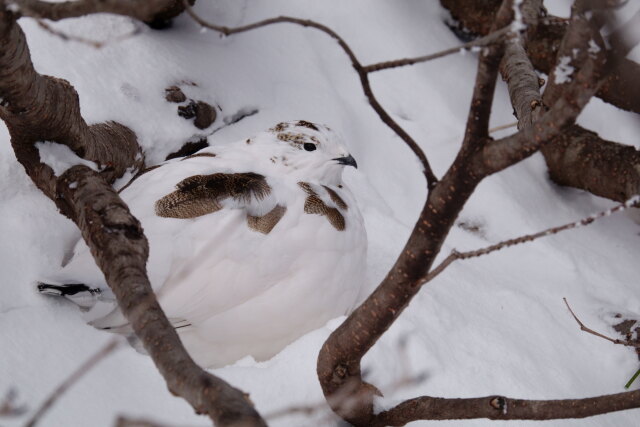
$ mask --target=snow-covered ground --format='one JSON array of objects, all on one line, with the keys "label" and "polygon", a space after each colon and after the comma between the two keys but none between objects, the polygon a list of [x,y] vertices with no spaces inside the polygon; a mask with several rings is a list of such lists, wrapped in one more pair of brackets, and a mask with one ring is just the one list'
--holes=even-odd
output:
[{"label": "snow-covered ground", "polygon": [[[198,131],[187,121],[176,115],[176,105],[164,101],[164,87],[189,81],[188,95],[220,106],[222,113],[212,128],[198,134],[209,134],[239,111],[255,109],[259,112],[208,137],[212,145],[243,138],[283,120],[302,119],[326,123],[344,134],[360,168],[345,175],[361,206],[370,238],[368,282],[373,289],[401,250],[426,196],[418,162],[397,136],[381,122],[369,106],[347,57],[331,38],[315,30],[283,24],[225,38],[211,31],[202,31],[188,16],[181,16],[170,31],[150,31],[97,49],[54,37],[27,19],[22,20],[37,71],[68,79],[78,91],[84,117],[91,123],[114,119],[134,129],[151,163],[157,163]],[[562,301],[565,296],[585,324],[612,336],[613,315],[640,316],[640,298],[637,287],[640,228],[624,214],[617,214],[585,228],[560,234],[474,260],[458,262],[425,287],[364,360],[368,380],[383,390],[382,408],[402,399],[421,395],[467,397],[498,393],[513,397],[539,399],[575,398],[620,392],[639,364],[633,351],[581,332]],[[33,281],[57,267],[78,236],[76,230],[34,186],[14,158],[6,128],[0,124],[0,393],[15,387],[21,401],[33,411],[68,374],[111,337],[84,324],[74,306],[36,294]],[[216,23],[232,26],[280,15],[309,18],[330,26],[347,41],[363,64],[435,52],[460,43],[443,23],[446,15],[437,1],[333,0],[228,0],[211,2],[200,0],[195,10]],[[580,191],[556,187],[548,178],[542,157],[537,155],[481,183],[458,219],[477,231],[454,227],[444,246],[442,257],[452,249],[468,250],[575,220],[615,204]],[[476,54],[467,53],[371,75],[373,89],[386,109],[423,147],[437,175],[442,175],[454,157],[461,141],[476,68]],[[150,359],[124,345],[63,396],[41,423],[47,426],[111,426],[117,415],[148,418],[174,425],[208,425],[183,400],[171,396]],[[322,343],[341,318],[297,340],[271,360],[260,363],[247,359],[213,372],[247,392],[263,415],[294,405],[319,404],[324,400],[315,375],[315,358]],[[606,138],[638,146],[638,118],[594,99],[578,121]],[[56,23],[58,29],[95,39],[112,39],[135,28],[129,19],[110,16],[94,16]],[[638,409],[583,420],[551,421],[550,426],[637,426]],[[322,404],[314,419],[294,415],[270,420],[274,426],[335,425],[337,420]],[[491,126],[514,122],[505,86],[499,82]],[[568,1],[553,0],[547,5],[552,13],[568,15]],[[417,385],[397,387],[398,380],[423,373],[426,378]],[[443,424],[467,426],[491,425],[486,419]],[[27,416],[0,420],[0,425],[21,425]]]}]

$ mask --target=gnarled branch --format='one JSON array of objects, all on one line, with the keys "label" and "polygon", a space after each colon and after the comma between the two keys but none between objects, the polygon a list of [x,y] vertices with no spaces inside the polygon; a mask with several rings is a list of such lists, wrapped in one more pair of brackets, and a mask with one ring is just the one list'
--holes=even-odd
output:
[{"label": "gnarled branch", "polygon": [[[34,69],[24,35],[16,21],[17,15],[7,10],[0,1],[0,97],[2,101],[0,116],[7,124],[15,154],[33,181],[60,209],[76,223],[115,296],[122,311],[165,379],[171,392],[183,397],[200,413],[206,413],[217,425],[265,425],[245,394],[197,366],[187,353],[156,300],[146,274],[148,244],[141,227],[109,183],[130,167],[142,168],[143,159],[134,133],[124,126],[113,122],[88,126],[81,116],[77,93],[67,81],[39,75]],[[58,177],[50,167],[42,163],[35,144],[39,141],[50,141],[68,146],[79,156],[96,162],[104,170],[98,173],[85,166],[74,166]]]},{"label": "gnarled branch", "polygon": [[[464,138],[460,152],[447,172],[429,193],[426,203],[402,253],[391,270],[369,298],[350,315],[344,323],[333,332],[323,346],[319,355],[317,368],[320,381],[328,401],[344,387],[353,387],[356,404],[348,408],[332,404],[333,409],[346,420],[356,425],[383,425],[392,419],[382,414],[395,413],[396,408],[377,416],[372,413],[372,398],[376,388],[362,380],[360,362],[362,357],[395,320],[419,289],[423,278],[431,266],[449,230],[468,198],[483,178],[517,162],[533,153],[559,133],[563,128],[571,124],[596,88],[604,60],[603,55],[583,56],[575,59],[580,70],[576,79],[552,92],[549,102],[553,107],[530,126],[524,126],[513,138],[490,142],[488,135],[488,124],[498,67],[505,51],[502,45],[490,45],[480,56],[478,71]],[[412,410],[412,401],[402,403],[398,408],[403,423],[422,418],[433,419],[445,419],[466,418],[468,413],[478,418],[486,413],[479,405],[489,403],[494,399],[436,399],[440,407],[426,405],[423,413]],[[581,11],[575,11],[572,24],[565,35],[563,50],[570,50],[578,44],[584,48],[593,35],[590,24]],[[502,4],[491,32],[508,24],[511,20],[512,2],[507,0]],[[512,88],[512,101],[529,96],[522,90],[531,86],[527,84]],[[531,81],[530,77],[515,75],[527,70],[526,65],[509,71],[513,77],[511,84],[523,79]],[[507,49],[510,55],[517,55],[517,49]]]},{"label": "gnarled branch", "polygon": [[[636,79],[640,72],[640,65],[617,53],[618,59],[602,83],[596,95],[604,101],[624,110],[640,113],[640,85]],[[527,46],[527,52],[535,68],[549,75],[555,65],[556,55],[559,49],[560,44],[569,25],[567,20],[551,16],[545,16],[540,22],[537,31],[532,33]],[[482,35],[487,35],[500,5],[500,0],[490,0],[479,2],[471,2],[463,0],[440,0],[442,4],[462,26],[473,34]],[[638,21],[639,17],[635,16],[630,20],[630,25]],[[637,40],[626,39],[629,45]],[[615,46],[621,45],[614,41]]]},{"label": "gnarled branch", "polygon": [[246,425],[257,426],[266,425],[250,403],[246,394],[234,388],[224,381],[208,373],[195,364],[182,345],[176,332],[167,319],[157,301],[146,274],[146,263],[148,256],[148,244],[139,222],[131,214],[114,189],[92,170],[84,166],[75,166],[64,173],[57,183],[59,202],[65,204],[67,210],[73,212],[78,226],[106,280],[118,300],[120,308],[163,376],[171,392],[184,398],[193,406],[197,413],[206,414],[218,425]]},{"label": "gnarled branch", "polygon": [[[325,395],[330,403],[333,395],[340,392],[345,387],[354,387],[357,405],[347,408],[332,404],[332,409],[345,419],[355,425],[368,425],[375,421],[372,401],[375,388],[362,380],[361,359],[397,318],[420,288],[421,280],[432,264],[457,216],[481,179],[469,166],[469,162],[488,139],[488,125],[497,71],[503,52],[503,45],[491,45],[481,57],[463,144],[461,149],[453,164],[444,176],[431,190],[418,220],[399,258],[375,291],[333,332],[323,345],[318,358],[317,373]],[[496,24],[494,31],[510,23],[509,4],[508,0],[503,6],[501,17]]]}]

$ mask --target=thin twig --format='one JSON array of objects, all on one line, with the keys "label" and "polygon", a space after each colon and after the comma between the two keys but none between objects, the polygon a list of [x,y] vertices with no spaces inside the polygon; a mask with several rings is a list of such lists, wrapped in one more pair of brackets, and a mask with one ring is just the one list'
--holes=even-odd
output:
[{"label": "thin twig", "polygon": [[430,271],[424,279],[423,284],[432,280],[448,267],[453,262],[460,259],[467,259],[486,255],[501,249],[536,240],[543,237],[556,234],[563,231],[589,225],[598,219],[632,207],[637,207],[640,203],[640,196],[635,196],[627,201],[612,208],[593,214],[578,221],[565,224],[561,226],[554,227],[532,234],[525,235],[515,238],[507,240],[476,250],[464,252],[459,252],[454,249],[451,252],[441,263]]},{"label": "thin twig", "polygon": [[33,427],[40,421],[43,416],[63,394],[92,369],[101,361],[113,352],[123,341],[118,337],[114,337],[105,345],[82,364],[57,387],[53,390],[31,418],[25,425],[25,427]]},{"label": "thin twig", "polygon": [[[276,410],[264,416],[265,420],[271,421],[275,419],[289,416],[299,414],[310,416],[317,412],[325,411],[326,410],[330,413],[329,409],[332,405],[332,402],[347,407],[353,406],[366,397],[364,396],[352,393],[354,391],[353,387],[342,389],[334,395],[330,396],[327,400],[323,400],[314,404],[302,405],[295,405]],[[427,376],[424,372],[411,376],[405,373],[402,377],[383,388],[391,394],[406,387],[411,387],[421,384]]]},{"label": "thin twig", "polygon": [[512,127],[516,127],[518,124],[518,122],[514,122],[512,123],[506,124],[494,127],[495,128],[490,128],[488,132],[491,134],[501,130],[507,129]]},{"label": "thin twig", "polygon": [[[271,420],[296,414],[311,415],[317,412],[327,410],[335,404],[339,404],[345,407],[353,406],[366,397],[365,396],[352,393],[356,384],[352,383],[350,389],[349,387],[341,389],[335,394],[330,396],[326,399],[314,404],[289,406],[275,411],[264,416],[266,420]],[[411,366],[406,347],[407,345],[407,336],[402,336],[398,341],[398,354],[396,358],[400,361],[401,374],[399,379],[392,381],[393,382],[382,388],[392,394],[404,388],[418,385],[425,381],[427,375],[424,371],[416,374],[410,374]]]},{"label": "thin twig", "polygon": [[141,26],[134,20],[134,29],[127,33],[102,41],[90,39],[80,36],[69,34],[54,28],[43,20],[41,19],[35,19],[37,23],[41,28],[55,36],[60,38],[65,41],[75,41],[87,45],[96,49],[100,49],[109,44],[120,42],[133,37],[139,34],[143,31]]},{"label": "thin twig", "polygon": [[[147,419],[141,418],[130,418],[126,416],[121,415],[117,417],[114,427],[178,427],[178,426],[161,423]],[[182,425],[179,427],[187,427]]]},{"label": "thin twig", "polygon": [[562,298],[565,303],[572,316],[578,324],[581,330],[616,344],[637,348],[640,348],[640,343],[635,343],[631,341],[627,340],[615,339],[607,336],[595,331],[584,324],[576,315],[568,303],[566,298]]},{"label": "thin twig", "polygon": [[216,31],[226,36],[265,27],[274,24],[289,23],[319,30],[333,38],[348,56],[361,81],[362,88],[371,106],[383,122],[399,136],[416,155],[423,166],[429,190],[439,181],[433,172],[428,160],[422,149],[413,139],[384,109],[373,94],[368,77],[368,73],[359,61],[349,45],[345,42],[343,38],[330,28],[315,21],[285,16],[274,17],[239,27],[229,27],[216,25],[207,21],[198,15],[188,3],[187,0],[183,0],[186,12],[196,22],[203,27]]},{"label": "thin twig", "polygon": [[453,54],[462,52],[477,47],[484,47],[497,42],[501,42],[504,35],[510,32],[510,28],[506,27],[491,33],[485,36],[471,41],[458,46],[443,50],[432,54],[415,57],[381,62],[368,65],[362,68],[366,73],[370,73],[383,70],[412,65],[436,59]]}]

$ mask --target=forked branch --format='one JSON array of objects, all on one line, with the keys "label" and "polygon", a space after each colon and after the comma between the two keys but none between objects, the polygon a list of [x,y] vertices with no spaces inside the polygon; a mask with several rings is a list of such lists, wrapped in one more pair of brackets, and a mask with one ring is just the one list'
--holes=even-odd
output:
[{"label": "forked branch", "polygon": [[640,348],[640,343],[628,340],[624,340],[612,338],[598,332],[588,327],[579,319],[570,306],[566,298],[562,298],[569,311],[574,319],[579,325],[581,330],[588,333],[611,342],[612,343],[636,348]]},{"label": "forked branch", "polygon": [[[506,50],[502,40],[512,16],[512,3],[506,0],[499,11],[489,37],[473,46],[485,46],[480,61],[464,139],[460,152],[441,181],[437,180],[422,149],[391,117],[374,97],[367,74],[377,70],[415,63],[442,56],[434,55],[383,65],[362,66],[347,43],[331,29],[313,21],[287,17],[273,18],[237,28],[216,26],[203,20],[184,2],[187,12],[202,25],[227,35],[243,32],[279,23],[289,23],[317,29],[332,37],[349,57],[370,103],[383,122],[393,129],[413,151],[422,163],[430,192],[421,215],[400,257],[378,288],[327,340],[318,358],[318,375],[328,401],[334,410],[345,419],[357,425],[399,425],[417,419],[487,418],[498,419],[542,419],[585,416],[640,406],[639,392],[577,400],[545,401],[514,400],[498,396],[469,399],[447,399],[423,397],[407,401],[377,416],[373,414],[372,398],[377,389],[362,380],[360,360],[399,315],[419,289],[453,223],[469,197],[484,177],[501,170],[529,156],[571,124],[598,86],[603,57],[597,54],[575,58],[574,67],[579,70],[569,84],[553,81],[544,102],[552,109],[531,119],[516,135],[496,141],[490,141],[488,125],[498,67]],[[239,423],[258,425],[265,424],[240,391],[195,367],[167,322],[150,290],[145,270],[147,242],[136,220],[102,177],[85,167],[75,167],[58,178],[39,159],[32,146],[37,140],[48,139],[68,145],[81,156],[94,145],[81,129],[77,135],[48,135],[46,129],[36,134],[26,132],[31,123],[17,118],[23,98],[0,76],[0,94],[11,103],[0,108],[0,113],[9,126],[16,153],[34,181],[78,224],[125,313],[174,392],[183,395],[198,411],[205,412],[220,425]],[[51,3],[32,0],[15,0],[17,13],[56,20],[80,14],[104,11],[143,18],[120,8],[140,3],[115,0]],[[562,53],[577,47],[585,49],[589,38],[594,39],[589,20],[577,11],[564,35]],[[16,55],[16,47],[0,48],[0,61]],[[11,24],[19,16],[1,9],[2,20]],[[516,88],[511,93],[512,99],[536,97]],[[118,259],[114,251],[125,246],[131,259]],[[334,398],[346,395],[345,399],[355,403],[346,407]],[[168,354],[159,351],[165,344],[177,350]],[[506,49],[509,60],[516,56],[515,50]],[[35,78],[45,89],[50,82]],[[1,28],[3,37],[12,37],[5,29]],[[123,136],[115,134],[108,139],[119,140]],[[92,12],[82,11],[88,4]],[[116,234],[115,240],[104,233]]]},{"label": "forked branch", "polygon": [[[216,25],[199,16],[187,3],[183,0],[186,11],[199,25],[228,36],[261,28],[276,24],[288,23],[318,30],[328,35],[335,40],[349,58],[353,67],[358,74],[364,92],[371,106],[378,115],[380,119],[398,135],[413,152],[422,164],[428,187],[432,188],[437,181],[427,158],[424,152],[411,136],[395,121],[381,105],[374,94],[369,81],[368,74],[376,70],[367,68],[362,65],[351,48],[342,37],[329,27],[311,20],[282,16],[267,19],[239,27],[229,27]],[[433,58],[444,56],[445,55],[433,56]],[[454,51],[447,51],[448,55]],[[422,61],[427,60],[423,57]]]},{"label": "forked branch", "polygon": [[[488,124],[498,68],[505,51],[504,45],[487,46],[481,55],[465,135],[460,152],[447,172],[429,193],[426,204],[402,253],[389,273],[369,298],[349,316],[347,320],[333,332],[322,348],[318,361],[318,376],[328,399],[344,385],[357,381],[360,385],[356,392],[360,396],[373,396],[375,388],[362,380],[360,362],[368,350],[395,320],[419,289],[454,221],[479,182],[486,176],[503,169],[531,155],[574,121],[579,112],[596,89],[604,59],[603,55],[582,56],[576,59],[575,67],[580,70],[574,80],[552,92],[554,96],[548,98],[551,109],[521,128],[514,137],[492,142],[488,136]],[[545,409],[545,417],[563,417],[560,410],[548,412],[549,408],[565,408],[570,404],[579,409],[564,413],[594,415],[593,408],[609,411],[613,408],[636,407],[636,396],[623,395],[592,400],[552,402],[521,401],[495,396],[487,398],[461,399],[421,398],[403,403],[390,411],[377,415],[373,415],[371,400],[360,399],[360,407],[344,408],[333,406],[334,411],[354,425],[399,425],[418,419],[451,419],[475,417],[537,419],[540,405]],[[577,46],[584,47],[594,38],[589,21],[581,10],[575,10],[572,22],[565,35],[562,52],[569,52]],[[504,1],[496,18],[491,33],[508,25],[511,20],[512,2]],[[512,100],[531,96],[521,92],[532,85],[523,85],[511,91]],[[513,68],[514,81],[518,81],[516,74],[527,70],[527,66]],[[517,50],[506,49],[513,56]],[[627,406],[619,405],[620,400],[627,402]]]}]

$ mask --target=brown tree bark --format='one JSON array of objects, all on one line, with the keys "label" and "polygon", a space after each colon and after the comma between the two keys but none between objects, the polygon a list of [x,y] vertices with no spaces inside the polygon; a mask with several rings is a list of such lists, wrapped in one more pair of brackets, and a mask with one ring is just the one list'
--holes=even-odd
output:
[{"label": "brown tree bark", "polygon": [[[426,397],[404,402],[395,408],[377,415],[373,414],[372,398],[378,392],[374,386],[363,381],[360,364],[362,358],[400,314],[423,284],[447,234],[466,201],[483,178],[516,163],[534,153],[571,125],[581,110],[598,88],[605,59],[604,55],[578,55],[571,64],[578,70],[569,84],[558,85],[551,83],[542,100],[549,108],[534,116],[531,101],[540,99],[530,66],[517,47],[493,44],[480,55],[476,82],[461,150],[444,177],[431,188],[424,207],[408,241],[395,264],[377,288],[326,341],[318,357],[317,371],[324,393],[333,410],[350,423],[358,426],[379,425],[400,425],[419,419],[451,419],[483,417],[497,418],[508,415],[507,405],[526,409],[514,411],[513,418],[544,419],[582,414],[586,416],[640,405],[637,393],[606,396],[575,401],[514,401],[501,397],[466,399],[449,399]],[[506,58],[503,63],[514,105],[518,105],[523,122],[518,133],[496,141],[489,140],[488,125],[498,67],[505,52],[515,58]],[[583,11],[579,8],[575,12],[559,49],[565,54],[587,45],[588,40],[598,40],[597,34]],[[495,20],[493,32],[511,22],[512,3],[505,0]],[[535,9],[535,2],[529,1],[527,5]],[[629,406],[623,405],[620,401],[630,401]]]},{"label": "brown tree bark", "polygon": [[492,396],[464,399],[448,399],[425,396],[406,401],[392,409],[379,414],[372,427],[393,426],[402,426],[412,421],[420,419],[441,420],[452,419],[450,414],[456,414],[457,419],[466,419],[485,418],[493,420],[540,420],[581,418],[638,407],[640,399],[640,391],[636,391],[592,398],[543,401],[513,399],[502,396]]},{"label": "brown tree bark", "polygon": [[[591,192],[596,195],[618,201],[625,201],[640,191],[638,184],[639,175],[637,150],[632,147],[599,138],[597,134],[577,126],[573,126],[558,136],[541,150],[545,158],[551,179],[560,185],[569,186]],[[618,34],[614,34],[610,43],[613,48],[611,56],[613,64],[596,94],[605,101],[625,110],[640,112],[640,82],[637,77],[640,73],[640,65],[624,57],[634,40],[628,46],[624,45],[625,40]],[[525,52],[535,68],[546,73],[552,73],[561,41],[569,25],[567,20],[549,16],[542,18],[535,29],[529,28]],[[441,0],[442,4],[470,31],[480,34],[489,33],[488,23],[492,22],[499,5],[497,1],[467,2],[456,0]],[[512,97],[515,112],[521,127],[523,114],[527,117],[527,105]],[[637,25],[638,14],[625,25]],[[532,106],[538,106],[537,101],[532,100]],[[503,77],[507,78],[503,67]]]},{"label": "brown tree bark", "polygon": [[[580,70],[570,84],[550,90],[543,100],[549,109],[534,108],[529,100],[538,98],[526,63],[511,62],[514,67],[506,66],[510,89],[514,101],[523,122],[518,133],[494,142],[488,137],[488,123],[498,67],[504,52],[518,60],[522,59],[517,47],[513,49],[498,44],[490,46],[481,58],[463,144],[458,156],[441,181],[437,182],[426,173],[431,188],[426,203],[403,253],[379,287],[327,340],[318,358],[318,375],[331,407],[347,420],[358,425],[398,424],[417,419],[442,419],[443,414],[429,406],[434,399],[441,408],[447,407],[446,419],[485,417],[484,403],[503,414],[510,404],[516,407],[534,405],[537,411],[516,411],[515,419],[538,417],[541,410],[552,418],[561,418],[563,414],[553,415],[559,401],[519,401],[497,396],[472,399],[446,399],[423,397],[408,401],[378,416],[373,415],[371,401],[377,389],[361,380],[360,359],[399,315],[426,279],[430,268],[449,230],[467,199],[482,179],[531,155],[572,124],[580,110],[597,89],[603,57],[599,55],[576,58],[575,66]],[[136,246],[134,240],[140,240],[139,225],[128,213],[119,199],[112,197],[109,187],[98,181],[95,173],[83,167],[75,167],[64,174],[53,189],[61,194],[60,205],[79,221],[89,225],[102,224],[97,230],[87,231],[92,249],[112,254],[115,259],[122,255],[100,234],[106,230],[116,232],[127,240],[122,245],[132,245],[133,258],[144,259],[146,241]],[[560,409],[566,412],[573,407],[575,416],[583,416],[640,406],[636,392],[563,402]],[[190,396],[195,402],[194,407],[214,411],[208,415],[220,422],[258,424],[262,422],[230,391],[231,400],[223,413],[215,413],[215,407],[199,406],[201,395]],[[347,44],[330,29],[311,21],[280,17],[236,29],[218,28],[223,33],[241,32],[278,22],[288,22],[319,29],[334,37],[349,56],[361,77],[372,70],[360,66]],[[591,33],[584,14],[577,14],[565,34],[560,49],[567,53],[576,48],[584,47],[589,37],[597,39],[597,34]],[[129,274],[137,284],[133,291],[139,304],[133,302],[126,309],[135,318],[138,305],[151,304],[140,268],[121,268],[124,264],[117,263],[110,279],[116,282]],[[511,19],[512,4],[506,0],[494,28],[506,25]],[[220,384],[198,377],[194,380],[219,391]],[[406,142],[419,154],[421,149],[409,138]],[[142,328],[140,334],[167,333]],[[109,193],[94,200],[91,195],[101,191]],[[163,322],[161,315],[158,319],[145,317],[150,323]],[[168,336],[155,336],[161,340],[172,338]],[[185,359],[172,363],[190,363]],[[98,3],[121,3],[116,0]],[[86,195],[80,192],[93,187]],[[527,6],[536,2],[524,0]],[[521,89],[511,89],[521,83]],[[121,288],[116,283],[114,292]]]},{"label": "brown tree bark", "polygon": [[602,139],[595,133],[576,125],[571,127],[554,139],[553,144],[548,145],[542,149],[552,179],[558,184],[585,190],[593,194],[613,200],[623,202],[640,193],[640,151],[633,147]]},{"label": "brown tree bark", "polygon": [[[58,207],[61,211],[76,223],[118,301],[120,307],[166,381],[170,391],[186,399],[198,413],[207,414],[217,425],[254,426],[266,425],[244,393],[198,367],[186,352],[177,335],[158,304],[146,274],[148,244],[141,227],[110,184],[128,168],[142,169],[143,158],[134,133],[125,126],[112,122],[88,126],[81,116],[77,93],[67,81],[39,74],[34,70],[24,34],[16,21],[18,15],[7,10],[0,0],[0,116],[8,127],[15,155],[33,181]],[[41,163],[39,153],[35,145],[38,141],[49,141],[65,145],[81,157],[95,162],[102,171],[98,173],[85,166],[75,166],[57,177],[48,165]],[[102,5],[115,2],[74,2],[56,4],[74,7],[80,4]],[[35,7],[39,2],[29,2]]]},{"label": "brown tree bark", "polygon": [[55,200],[54,176],[51,169],[40,163],[39,154],[34,144],[39,141],[53,141],[66,145],[80,157],[96,162],[97,167],[103,169],[102,175],[108,182],[112,182],[130,167],[140,168],[144,160],[134,133],[126,127],[114,122],[103,123],[89,126],[81,116],[78,95],[68,81],[38,74],[34,69],[24,34],[16,22],[16,16],[3,9],[0,13],[0,37],[3,42],[0,48],[0,117],[7,125],[16,156],[36,185],[50,198]]},{"label": "brown tree bark", "polygon": [[[640,82],[637,77],[640,73],[640,65],[625,58],[620,58],[603,82],[596,95],[604,101],[624,110],[640,113]],[[554,68],[559,45],[568,26],[568,20],[551,16],[547,16],[542,19],[536,31],[531,32],[527,52],[535,68],[547,74]],[[468,1],[462,0],[441,0],[441,3],[461,25],[473,34],[484,35],[488,34],[501,2],[497,0]]]}]

